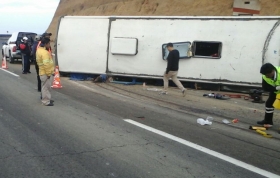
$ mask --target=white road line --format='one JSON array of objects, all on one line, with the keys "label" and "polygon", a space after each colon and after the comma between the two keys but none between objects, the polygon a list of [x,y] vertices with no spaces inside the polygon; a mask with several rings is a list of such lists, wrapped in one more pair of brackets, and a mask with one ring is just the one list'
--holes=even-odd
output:
[{"label": "white road line", "polygon": [[18,77],[20,76],[16,74],[9,71],[5,69],[0,68],[1,70],[6,72],[14,76]]},{"label": "white road line", "polygon": [[250,171],[261,175],[266,177],[273,178],[280,178],[280,176],[267,171],[254,166],[238,160],[209,149],[196,144],[191,142],[172,135],[167,133],[153,128],[132,120],[128,119],[124,119],[124,121],[152,132],[157,134],[175,141],[185,145],[192,148],[210,155],[225,161],[233,164],[237,166],[241,167]]}]

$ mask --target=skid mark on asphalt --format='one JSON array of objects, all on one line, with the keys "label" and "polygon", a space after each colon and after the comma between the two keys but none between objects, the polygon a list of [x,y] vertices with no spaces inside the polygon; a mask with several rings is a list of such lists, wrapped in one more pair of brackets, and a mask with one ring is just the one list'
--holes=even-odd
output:
[{"label": "skid mark on asphalt", "polygon": [[124,121],[144,129],[162,136],[192,148],[202,152],[220,159],[235,165],[242,168],[246,169],[250,171],[266,177],[280,178],[280,176],[267,171],[254,166],[238,160],[228,156],[222,154],[217,152],[201,146],[191,142],[172,135],[167,133],[153,128],[140,123],[129,119],[124,119]]}]

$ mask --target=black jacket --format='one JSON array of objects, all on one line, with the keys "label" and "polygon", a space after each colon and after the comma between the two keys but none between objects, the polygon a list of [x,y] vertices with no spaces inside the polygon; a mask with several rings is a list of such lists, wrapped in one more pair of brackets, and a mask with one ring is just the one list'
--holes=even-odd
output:
[{"label": "black jacket", "polygon": [[170,51],[168,56],[167,59],[168,63],[167,64],[166,74],[170,71],[178,71],[179,67],[179,63],[180,55],[178,50],[174,49],[175,50]]},{"label": "black jacket", "polygon": [[32,54],[34,58],[36,58],[36,54],[37,48],[39,42],[37,41],[35,41],[32,46]]}]

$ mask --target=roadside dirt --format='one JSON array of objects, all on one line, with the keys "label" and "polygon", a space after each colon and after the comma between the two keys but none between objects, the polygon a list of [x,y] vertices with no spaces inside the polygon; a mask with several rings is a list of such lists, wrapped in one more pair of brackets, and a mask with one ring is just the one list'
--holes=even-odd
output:
[{"label": "roadside dirt", "polygon": [[[55,40],[58,22],[60,17],[68,15],[83,16],[108,16],[115,15],[122,16],[120,15],[135,16],[231,16],[232,12],[233,4],[234,0],[167,0],[93,0],[81,0],[77,1],[71,0],[61,0],[55,13],[52,21],[47,31],[53,33],[52,40]],[[270,0],[260,0],[261,6],[260,16],[273,16],[280,15],[280,1]]]}]

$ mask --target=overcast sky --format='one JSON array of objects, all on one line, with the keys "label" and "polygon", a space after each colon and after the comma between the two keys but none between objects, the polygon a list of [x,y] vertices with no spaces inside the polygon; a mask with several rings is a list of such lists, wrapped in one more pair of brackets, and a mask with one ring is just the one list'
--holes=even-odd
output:
[{"label": "overcast sky", "polygon": [[41,34],[46,31],[52,19],[60,0],[0,0],[0,34],[4,34],[11,33],[19,31],[23,31],[34,32],[38,34]]}]

